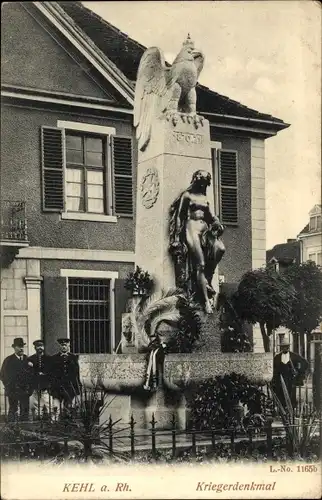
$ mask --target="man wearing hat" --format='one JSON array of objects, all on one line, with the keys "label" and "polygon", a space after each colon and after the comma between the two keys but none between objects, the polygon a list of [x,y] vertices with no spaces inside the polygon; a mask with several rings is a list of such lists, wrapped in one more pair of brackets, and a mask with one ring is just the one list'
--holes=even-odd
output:
[{"label": "man wearing hat", "polygon": [[31,387],[30,374],[27,362],[27,357],[24,353],[24,346],[26,345],[23,338],[14,338],[12,346],[14,350],[14,353],[5,358],[2,365],[0,373],[0,378],[4,385],[9,404],[8,419],[10,421],[15,421],[17,414],[19,406],[20,408],[20,420],[28,420],[29,408],[29,398],[32,391]]},{"label": "man wearing hat", "polygon": [[51,393],[54,399],[53,405],[59,407],[60,409],[61,403],[65,409],[70,408],[75,397],[79,395],[81,386],[79,370],[78,356],[70,352],[70,340],[67,338],[59,338],[57,341],[59,345],[59,352],[51,357],[51,361],[52,365],[51,370],[52,377],[51,378]]},{"label": "man wearing hat", "polygon": [[296,386],[302,384],[309,367],[308,361],[298,354],[290,352],[290,342],[286,339],[282,339],[280,346],[282,351],[274,357],[273,368],[273,389],[276,395],[285,408],[286,404],[281,379],[283,377],[293,408],[296,406]]},{"label": "man wearing hat", "polygon": [[49,390],[51,370],[51,357],[44,353],[44,342],[41,340],[37,340],[33,342],[35,353],[29,357],[27,361],[32,373],[32,386],[33,392],[31,398],[31,409],[34,416],[41,416],[43,411],[49,412],[50,408],[49,395]]}]

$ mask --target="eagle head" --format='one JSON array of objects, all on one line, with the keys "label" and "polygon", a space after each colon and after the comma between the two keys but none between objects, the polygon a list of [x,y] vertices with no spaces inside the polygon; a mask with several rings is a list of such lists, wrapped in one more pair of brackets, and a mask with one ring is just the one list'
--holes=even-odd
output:
[{"label": "eagle head", "polygon": [[190,34],[188,34],[187,38],[183,43],[182,48],[177,57],[175,62],[188,61],[190,61],[195,63],[197,67],[202,66],[204,58],[203,53],[199,50],[195,49],[194,43],[191,39]]}]

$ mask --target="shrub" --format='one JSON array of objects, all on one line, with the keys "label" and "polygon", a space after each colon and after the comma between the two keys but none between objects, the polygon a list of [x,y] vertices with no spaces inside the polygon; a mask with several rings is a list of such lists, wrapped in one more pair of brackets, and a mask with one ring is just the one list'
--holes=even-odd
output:
[{"label": "shrub", "polygon": [[264,425],[266,412],[271,411],[273,405],[271,400],[261,390],[258,386],[250,382],[245,376],[234,373],[230,375],[219,376],[214,379],[209,379],[190,388],[187,395],[187,404],[191,411],[191,418],[198,430],[213,428],[226,429],[230,428],[235,429],[239,428],[246,429],[251,426],[260,427]]},{"label": "shrub", "polygon": [[148,295],[153,290],[154,282],[149,273],[138,266],[137,266],[134,272],[130,272],[125,281],[124,288],[131,291],[133,295],[137,294],[138,295],[144,295],[142,296]]}]

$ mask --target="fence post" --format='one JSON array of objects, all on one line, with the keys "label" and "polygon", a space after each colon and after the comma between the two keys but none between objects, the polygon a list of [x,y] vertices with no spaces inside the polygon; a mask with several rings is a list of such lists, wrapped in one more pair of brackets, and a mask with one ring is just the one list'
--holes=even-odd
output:
[{"label": "fence post", "polygon": [[267,450],[267,456],[269,460],[272,459],[272,423],[273,419],[270,417],[268,417],[266,423],[266,432]]},{"label": "fence post", "polygon": [[20,461],[21,442],[20,438],[21,434],[20,433],[21,429],[19,420],[17,416],[16,417],[14,424],[15,435],[17,436],[17,441],[15,438],[15,445],[11,448],[13,448],[13,459],[17,459],[17,457]]},{"label": "fence post", "polygon": [[63,448],[63,452],[64,458],[67,458],[68,456],[69,451],[68,448],[67,428],[67,422],[68,421],[64,420],[64,438],[63,443],[64,441]]},{"label": "fence post", "polygon": [[235,444],[234,440],[235,436],[235,432],[234,429],[232,429],[230,435],[231,454],[234,455],[235,453]]},{"label": "fence post", "polygon": [[[303,387],[299,386],[299,400],[298,411],[296,416],[299,416],[299,412],[301,408],[302,400],[302,388]],[[293,424],[295,423],[293,420]]]},{"label": "fence post", "polygon": [[[294,450],[292,438],[291,440],[289,433],[286,433],[286,445],[288,454],[290,458],[292,458],[294,454]],[[296,425],[294,421],[293,422],[291,425],[292,426],[292,430],[294,433]]]},{"label": "fence post", "polygon": [[5,422],[8,422],[8,405],[7,396],[5,392],[4,399],[4,404],[5,418]]},{"label": "fence post", "polygon": [[110,415],[108,424],[109,438],[109,453],[111,457],[113,454],[113,423],[111,415]]},{"label": "fence post", "polygon": [[132,413],[130,420],[130,434],[131,452],[131,458],[134,458],[135,454],[135,440],[134,442],[135,434],[134,427],[136,423],[134,420],[133,414]]},{"label": "fence post", "polygon": [[42,463],[44,459],[45,458],[44,443],[44,432],[43,423],[43,419],[41,419],[40,424],[40,454],[39,456]]},{"label": "fence post", "polygon": [[175,413],[173,413],[172,418],[171,424],[172,426],[172,458],[174,459],[176,456],[176,418]]},{"label": "fence post", "polygon": [[215,451],[216,443],[215,430],[213,427],[211,430],[211,437],[212,447],[213,451]]},{"label": "fence post", "polygon": [[253,430],[251,427],[248,431],[249,443],[248,449],[248,453],[250,454],[252,453],[253,443]]},{"label": "fence post", "polygon": [[191,433],[192,435],[192,457],[195,458],[196,456],[196,431],[195,424],[193,421]]},{"label": "fence post", "polygon": [[156,432],[155,427],[156,423],[154,415],[154,413],[152,413],[152,417],[151,422],[150,421],[152,427],[151,428],[152,447],[152,456],[155,460],[156,456]]}]

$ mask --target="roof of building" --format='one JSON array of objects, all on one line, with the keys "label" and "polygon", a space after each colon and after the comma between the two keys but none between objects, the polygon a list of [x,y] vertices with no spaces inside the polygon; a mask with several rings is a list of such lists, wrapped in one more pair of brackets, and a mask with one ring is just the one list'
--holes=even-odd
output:
[{"label": "roof of building", "polygon": [[309,223],[300,231],[299,235],[301,234],[305,234],[309,232],[309,227],[310,227]]},{"label": "roof of building", "polygon": [[[312,228],[310,230],[310,223],[308,223],[300,232],[298,236],[305,234],[312,234],[321,232],[321,229],[317,228],[318,227]],[[321,204],[317,204],[310,210],[309,215],[309,217],[321,216],[322,206]]]},{"label": "roof of building", "polygon": [[293,240],[286,243],[279,244],[275,245],[272,249],[266,251],[266,262],[269,263],[274,257],[278,263],[283,263],[287,264],[293,262],[300,263],[300,242],[297,240],[293,241]]},{"label": "roof of building", "polygon": [[315,204],[313,208],[310,210],[309,214],[310,216],[315,215],[320,215],[322,210],[322,205],[320,204]]},{"label": "roof of building", "polygon": [[[59,1],[54,3],[59,5],[78,26],[125,76],[134,89],[138,66],[143,53],[146,47],[134,40],[98,15],[83,5],[78,1]],[[198,84],[198,108],[199,112],[210,112],[216,114],[234,116],[239,118],[270,122],[270,124],[280,130],[290,126],[282,120],[265,113],[261,113],[225,96],[213,91],[207,87]]]}]

